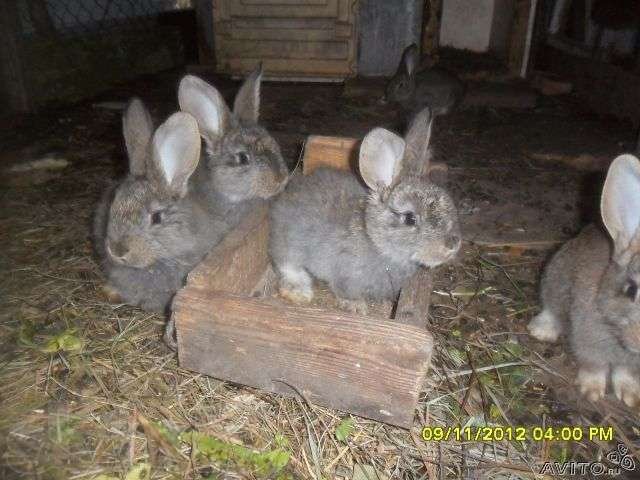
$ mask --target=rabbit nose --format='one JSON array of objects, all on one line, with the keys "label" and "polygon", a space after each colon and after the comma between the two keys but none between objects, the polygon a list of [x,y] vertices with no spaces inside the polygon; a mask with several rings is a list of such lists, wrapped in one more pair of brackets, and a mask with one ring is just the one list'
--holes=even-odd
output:
[{"label": "rabbit nose", "polygon": [[110,255],[115,258],[122,259],[129,253],[129,248],[125,243],[121,241],[112,242],[108,241],[107,244],[107,249]]},{"label": "rabbit nose", "polygon": [[450,234],[452,235],[448,235],[445,239],[445,247],[450,250],[458,250],[458,247],[459,249],[461,243],[461,239],[459,235],[455,234]]}]

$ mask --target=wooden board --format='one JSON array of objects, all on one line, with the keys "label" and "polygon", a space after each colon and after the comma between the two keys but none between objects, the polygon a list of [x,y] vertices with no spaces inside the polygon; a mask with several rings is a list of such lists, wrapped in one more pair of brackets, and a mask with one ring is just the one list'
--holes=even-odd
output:
[{"label": "wooden board", "polygon": [[267,252],[269,231],[268,216],[268,206],[265,204],[258,207],[245,218],[243,222],[212,250],[202,262],[189,273],[187,283],[189,287],[213,290],[220,290],[240,294],[251,295],[264,277],[269,265],[269,261]]},{"label": "wooden board", "polygon": [[307,175],[317,168],[321,166],[345,170],[357,171],[357,165],[360,140],[351,138],[340,137],[317,136],[313,135],[308,137],[304,147],[303,164],[303,174]]},{"label": "wooden board", "polygon": [[401,323],[408,325],[412,325],[422,329],[426,328],[428,324],[428,313],[432,288],[432,275],[430,270],[426,269],[420,269],[406,286],[401,291],[395,313],[395,321]]},{"label": "wooden board", "polygon": [[266,79],[299,79],[310,78],[333,81],[356,76],[356,45],[357,37],[356,24],[357,0],[245,0],[241,2],[234,0],[208,1],[212,3],[213,18],[204,20],[213,22],[215,53],[218,71],[241,76],[252,70],[260,60],[263,64]]},{"label": "wooden board", "polygon": [[287,395],[300,395],[310,402],[339,409],[401,427],[410,428],[413,422],[414,410],[431,357],[433,339],[426,330],[407,325],[320,308],[295,306],[273,298],[253,298],[189,287],[178,292],[174,304],[181,367],[233,382]]}]

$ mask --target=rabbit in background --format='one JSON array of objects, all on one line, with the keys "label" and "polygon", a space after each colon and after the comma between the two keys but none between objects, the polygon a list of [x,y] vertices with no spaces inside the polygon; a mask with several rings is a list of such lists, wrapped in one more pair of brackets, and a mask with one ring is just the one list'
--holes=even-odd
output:
[{"label": "rabbit in background", "polygon": [[576,237],[564,245],[554,256],[544,271],[541,287],[542,312],[529,323],[528,328],[532,336],[542,341],[556,341],[564,331],[568,337],[568,343],[578,365],[577,383],[581,392],[593,401],[604,398],[609,377],[615,396],[629,406],[636,407],[640,404],[640,294],[638,287],[640,279],[640,161],[630,153],[616,157],[609,168],[601,199],[601,215],[607,234],[597,225],[589,225]]},{"label": "rabbit in background", "polygon": [[181,287],[187,274],[209,249],[216,234],[206,199],[197,193],[190,183],[190,179],[199,162],[201,144],[197,124],[194,118],[183,112],[174,113],[153,134],[153,125],[148,111],[139,99],[133,99],[126,110],[123,119],[123,130],[129,161],[129,175],[114,188],[108,189],[97,210],[94,225],[95,244],[107,279],[106,289],[111,298],[152,311],[165,312],[176,291]]},{"label": "rabbit in background", "polygon": [[310,302],[313,297],[313,278],[326,282],[337,298],[342,309],[364,314],[368,311],[367,301],[393,301],[402,287],[420,266],[433,267],[452,259],[460,248],[461,240],[456,208],[448,193],[429,179],[429,142],[433,117],[427,107],[416,117],[404,139],[385,129],[377,128],[368,133],[362,143],[359,156],[360,178],[350,172],[321,168],[306,176],[294,177],[271,207],[270,255],[280,279],[280,294],[297,303]]},{"label": "rabbit in background", "polygon": [[412,44],[405,49],[396,73],[387,84],[385,95],[386,101],[399,103],[406,109],[416,113],[428,105],[434,115],[443,115],[451,112],[459,105],[465,94],[466,88],[464,83],[454,74],[437,67],[428,67],[419,71],[420,60],[417,44]]}]

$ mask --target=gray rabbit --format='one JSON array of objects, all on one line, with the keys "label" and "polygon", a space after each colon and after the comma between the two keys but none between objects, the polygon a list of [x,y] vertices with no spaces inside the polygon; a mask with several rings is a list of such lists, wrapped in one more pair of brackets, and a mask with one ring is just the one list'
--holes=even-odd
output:
[{"label": "gray rabbit", "polygon": [[385,100],[399,103],[406,109],[416,112],[428,105],[435,116],[449,113],[459,105],[465,94],[466,88],[464,83],[454,74],[441,68],[431,67],[419,71],[419,54],[417,44],[412,44],[404,50],[397,72],[388,83],[386,89]]},{"label": "gray rabbit", "polygon": [[306,176],[295,176],[271,208],[270,254],[280,279],[280,294],[295,302],[309,302],[313,297],[312,278],[326,282],[336,296],[343,309],[366,314],[368,301],[375,300],[393,301],[401,288],[420,266],[432,267],[452,259],[459,249],[461,241],[456,209],[452,200],[445,190],[429,179],[429,143],[432,121],[430,111],[426,109],[417,115],[404,139],[385,129],[377,128],[368,133],[362,143],[359,156],[360,179],[353,173],[321,168]]},{"label": "gray rabbit", "polygon": [[178,97],[181,110],[190,113],[197,121],[206,148],[203,154],[202,166],[196,173],[195,187],[208,197],[209,203],[214,210],[213,216],[220,239],[231,229],[235,227],[244,216],[255,208],[256,203],[268,200],[283,189],[288,179],[288,171],[277,143],[263,127],[258,124],[262,68],[260,64],[246,79],[236,96],[232,113],[218,90],[198,77],[187,75],[181,80],[178,91]]},{"label": "gray rabbit", "polygon": [[107,191],[96,213],[94,228],[97,249],[108,281],[107,290],[125,302],[152,311],[165,311],[172,297],[181,286],[187,273],[207,252],[216,236],[206,198],[196,192],[190,184],[190,179],[199,162],[201,143],[196,120],[187,113],[179,112],[172,115],[153,133],[152,120],[140,99],[132,99],[123,117],[123,131],[129,159],[129,175],[114,188]]},{"label": "gray rabbit", "polygon": [[638,287],[640,279],[640,163],[634,155],[626,154],[616,158],[610,166],[601,196],[601,215],[607,234],[597,225],[589,225],[575,238],[566,243],[554,256],[544,271],[541,287],[542,312],[529,323],[528,329],[535,338],[544,341],[556,341],[563,331],[567,332],[569,345],[578,365],[577,382],[581,392],[594,402],[605,395],[609,376],[616,397],[631,407],[640,405],[640,291]]}]

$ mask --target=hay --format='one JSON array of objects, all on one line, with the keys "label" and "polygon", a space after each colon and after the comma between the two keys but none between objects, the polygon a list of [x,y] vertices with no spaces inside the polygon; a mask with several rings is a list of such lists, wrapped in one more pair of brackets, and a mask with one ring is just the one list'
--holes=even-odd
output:
[{"label": "hay", "polygon": [[[509,479],[532,478],[546,459],[595,459],[622,441],[635,452],[638,447],[633,414],[615,402],[602,403],[599,414],[570,392],[571,371],[557,346],[543,346],[529,340],[523,328],[537,309],[536,278],[544,256],[528,251],[513,257],[500,250],[476,249],[466,245],[462,262],[439,271],[435,278],[431,325],[438,346],[416,414],[415,427],[409,432],[305,403],[302,399],[287,399],[224,383],[180,369],[174,355],[160,342],[164,319],[124,305],[109,305],[100,295],[101,275],[93,258],[89,229],[93,208],[107,179],[114,177],[113,165],[123,160],[114,148],[120,143],[117,121],[112,116],[100,117],[89,107],[88,118],[71,120],[52,132],[70,139],[67,155],[73,165],[60,178],[38,187],[2,189],[0,220],[1,265],[0,290],[0,334],[4,340],[0,353],[0,478],[90,479],[149,478],[353,478],[366,474],[395,479],[482,478]],[[423,426],[526,425],[592,425],[615,425],[616,438],[608,442],[459,441],[427,442],[421,439]]]}]

